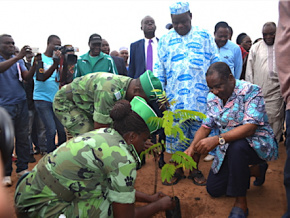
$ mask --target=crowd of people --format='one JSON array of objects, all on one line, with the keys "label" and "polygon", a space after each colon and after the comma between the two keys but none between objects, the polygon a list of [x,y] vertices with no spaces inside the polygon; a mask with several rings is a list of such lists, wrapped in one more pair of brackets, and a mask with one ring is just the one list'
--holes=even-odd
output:
[{"label": "crowd of people", "polygon": [[[148,217],[159,211],[174,208],[174,203],[169,196],[162,193],[150,196],[134,189],[136,171],[141,165],[139,157],[140,152],[154,143],[152,135],[157,134],[166,141],[166,152],[171,153],[181,151],[192,157],[197,164],[196,168],[190,171],[188,177],[196,185],[205,186],[209,194],[214,197],[225,195],[235,197],[234,205],[229,214],[230,218],[246,217],[249,213],[246,196],[251,176],[255,176],[254,186],[263,186],[268,165],[267,161],[278,159],[278,144],[283,138],[283,127],[286,119],[286,147],[289,154],[289,91],[288,77],[289,61],[285,60],[290,54],[284,47],[285,36],[284,29],[290,27],[283,16],[289,15],[290,3],[280,1],[279,42],[275,42],[277,28],[275,22],[266,22],[261,28],[262,38],[252,43],[250,36],[245,33],[239,34],[235,43],[232,39],[233,30],[227,22],[221,21],[216,24],[212,35],[208,30],[192,25],[192,16],[188,2],[176,2],[170,6],[171,24],[165,26],[169,32],[159,38],[155,37],[156,25],[154,18],[147,16],[141,20],[141,29],[144,33],[144,38],[132,43],[129,49],[123,45],[118,51],[110,51],[109,42],[94,32],[88,40],[89,51],[77,58],[71,45],[62,46],[61,39],[56,35],[50,35],[47,40],[47,47],[44,53],[33,53],[29,45],[17,50],[12,36],[7,34],[0,35],[0,104],[9,114],[13,122],[15,133],[16,172],[19,179],[15,194],[15,205],[19,217],[57,217],[61,215],[83,217]],[[174,124],[179,126],[191,143],[186,143],[171,135],[165,135],[161,127],[147,120],[151,117],[162,116],[162,111],[168,108],[157,99],[165,91],[168,101],[177,101],[168,109],[173,111],[180,109],[196,111],[206,114],[206,120],[196,120],[190,119],[183,123],[175,119]],[[9,149],[10,158],[4,163],[4,177],[2,182],[4,186],[11,186],[12,161],[13,150]],[[213,162],[207,180],[199,168],[201,154],[208,154],[204,160]],[[287,158],[285,169],[285,185],[289,205],[290,198],[289,183],[289,162]],[[181,167],[175,173],[171,181],[163,185],[176,184],[185,177]],[[28,171],[28,163],[35,162],[34,154],[40,153],[43,157],[32,171]],[[134,208],[134,201],[148,202],[147,206]],[[290,217],[287,211],[284,217]]]}]

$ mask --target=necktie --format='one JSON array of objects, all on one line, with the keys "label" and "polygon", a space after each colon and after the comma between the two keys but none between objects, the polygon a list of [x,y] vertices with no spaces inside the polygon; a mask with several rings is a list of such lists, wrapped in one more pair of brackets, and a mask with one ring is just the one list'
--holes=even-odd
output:
[{"label": "necktie", "polygon": [[153,65],[153,58],[152,43],[151,45],[152,41],[150,38],[149,43],[147,49],[147,60],[146,58],[147,62],[147,69],[152,71]]}]

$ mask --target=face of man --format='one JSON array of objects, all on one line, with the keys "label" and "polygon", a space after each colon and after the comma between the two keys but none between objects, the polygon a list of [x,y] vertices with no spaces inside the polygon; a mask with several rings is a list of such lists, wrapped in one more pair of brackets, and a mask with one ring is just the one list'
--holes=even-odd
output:
[{"label": "face of man", "polygon": [[225,102],[228,100],[228,99],[232,94],[234,88],[235,80],[232,74],[230,74],[229,78],[222,78],[220,75],[219,77],[219,73],[215,72],[211,75],[206,77],[207,84],[211,92]]},{"label": "face of man", "polygon": [[186,35],[190,30],[191,28],[191,21],[192,17],[191,13],[187,12],[186,13],[175,15],[171,15],[173,28],[174,28],[177,33],[182,36]]},{"label": "face of man", "polygon": [[15,56],[19,54],[20,51],[18,47],[16,45],[15,47],[14,54]]},{"label": "face of man", "polygon": [[242,41],[241,44],[241,45],[245,50],[249,52],[250,49],[252,45],[252,42],[249,36],[245,36]]},{"label": "face of man", "polygon": [[34,54],[33,53],[30,53],[26,54],[25,58],[26,56],[26,61],[29,63],[31,63],[31,61],[34,56]]},{"label": "face of man", "polygon": [[220,48],[222,47],[227,43],[229,34],[229,29],[224,27],[220,27],[215,33],[214,35],[215,37],[215,41],[218,47]]},{"label": "face of man", "polygon": [[55,46],[61,46],[61,40],[59,38],[55,37],[53,38],[52,38],[50,42],[48,44],[48,50],[52,52],[55,50]]},{"label": "face of man", "polygon": [[119,57],[119,52],[115,50],[113,50],[110,54],[110,56],[115,56]]},{"label": "face of man", "polygon": [[102,39],[101,50],[102,52],[109,55],[110,51],[110,48],[108,42],[104,39]]},{"label": "face of man", "polygon": [[9,57],[14,54],[15,50],[14,41],[12,38],[12,37],[5,36],[1,38],[3,39],[1,40],[0,41],[0,53],[6,56],[10,56]]},{"label": "face of man", "polygon": [[149,16],[146,16],[142,21],[141,29],[142,29],[145,35],[149,33],[155,33],[156,27],[155,22],[153,18]]},{"label": "face of man", "polygon": [[128,51],[126,50],[121,50],[119,54],[120,54],[120,57],[122,57],[126,63],[127,63],[127,62],[129,55]]},{"label": "face of man", "polygon": [[89,42],[90,51],[90,55],[94,57],[96,56],[100,56],[99,55],[101,51],[101,42],[91,41],[93,42]]},{"label": "face of man", "polygon": [[275,26],[271,25],[268,25],[264,27],[262,32],[263,34],[263,39],[266,44],[270,46],[274,44],[275,38],[276,30]]}]

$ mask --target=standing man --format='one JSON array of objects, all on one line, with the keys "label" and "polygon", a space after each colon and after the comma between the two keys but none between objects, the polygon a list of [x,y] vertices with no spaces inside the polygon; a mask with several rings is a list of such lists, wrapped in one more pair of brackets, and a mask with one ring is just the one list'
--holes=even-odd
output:
[{"label": "standing man", "polygon": [[150,16],[147,16],[142,19],[141,24],[141,30],[143,30],[144,34],[144,39],[141,39],[135,42],[130,45],[130,53],[129,72],[128,76],[132,78],[137,78],[141,75],[147,70],[151,70],[152,72],[157,56],[157,48],[158,40],[155,36],[156,27],[154,19]]},{"label": "standing man", "polygon": [[[147,70],[153,71],[154,64],[156,63],[157,55],[157,47],[159,39],[155,37],[156,26],[154,19],[150,16],[145,16],[141,21],[141,29],[144,33],[144,39],[141,39],[135,42],[130,45],[130,53],[129,72],[128,76],[135,79],[139,77]],[[163,128],[161,128],[152,135],[153,142],[156,143],[156,135],[159,135],[159,140],[165,140],[165,136]],[[159,108],[158,104],[153,101],[148,104],[152,107],[159,117],[162,117],[162,112]]]},{"label": "standing man", "polygon": [[[35,108],[45,127],[46,133],[46,151],[41,151],[42,156],[47,152],[52,152],[56,147],[55,141],[56,131],[58,135],[58,144],[60,145],[66,141],[66,133],[63,126],[60,122],[55,115],[53,111],[52,104],[54,97],[56,93],[59,89],[59,70],[58,72],[59,61],[56,57],[60,58],[61,54],[61,50],[55,50],[55,46],[61,46],[61,41],[59,37],[55,35],[50,35],[48,38],[46,51],[41,55],[41,59],[43,63],[43,68],[44,72],[42,78],[36,76],[38,75],[34,75],[34,88],[33,97]],[[34,58],[38,58],[37,56]]]},{"label": "standing man", "polygon": [[[117,56],[115,56],[111,55],[112,60],[113,59],[117,69],[119,75],[123,75],[127,76],[128,73],[125,65],[124,59]],[[101,51],[106,54],[109,55],[110,53],[110,47],[108,41],[106,39],[102,39]]]},{"label": "standing man", "polygon": [[[36,111],[33,98],[34,86],[34,82],[33,78],[32,78],[23,82],[23,86],[25,90],[28,105],[29,123],[29,130],[28,128],[29,134],[30,151],[30,155],[29,162],[31,163],[36,162],[34,156],[33,143],[37,154],[38,153],[48,150],[46,148],[46,144],[45,127],[39,116]],[[31,62],[34,55],[33,53],[29,53],[27,54],[26,55],[26,60],[25,65],[28,70],[31,68]]]},{"label": "standing man", "polygon": [[119,50],[119,56],[124,59],[124,60],[126,67],[127,71],[129,70],[129,66],[128,61],[129,55],[128,48],[123,46],[123,48],[122,46]]},{"label": "standing man", "polygon": [[279,142],[282,134],[285,114],[284,101],[281,95],[277,69],[276,68],[276,61],[274,49],[274,45],[276,30],[276,24],[273,22],[268,22],[264,24],[262,31],[263,35],[263,39],[254,45],[253,46],[250,51],[247,63],[246,74],[246,81],[256,84],[261,87],[262,91],[265,101],[266,111],[268,115],[270,124],[273,129],[275,136],[276,140]]},{"label": "standing man", "polygon": [[[217,48],[213,38],[207,31],[198,27],[191,26],[192,13],[189,10],[189,2],[177,2],[170,6],[171,15],[173,27],[170,31],[159,40],[158,47],[158,60],[154,68],[154,72],[159,78],[162,83],[169,100],[175,99],[177,103],[171,107],[172,111],[179,109],[186,109],[205,113],[206,109],[206,98],[209,91],[205,78],[205,74],[209,66],[213,63],[219,60]],[[196,131],[201,125],[201,121],[188,120],[186,123],[180,124],[185,136],[191,140],[193,140]],[[178,138],[166,136],[166,148],[167,152],[172,153],[176,151],[182,151],[187,150],[188,144],[180,143]],[[198,168],[191,172],[190,177],[196,185],[206,185],[206,180]],[[183,172],[174,178],[176,184],[183,176]],[[199,163],[200,155],[196,154],[193,159]],[[180,126],[177,119],[175,124]]]},{"label": "standing man", "polygon": [[[9,114],[13,122],[15,135],[15,149],[18,159],[16,165],[17,166],[16,173],[19,178],[26,173],[28,168],[29,154],[30,146],[29,148],[28,129],[28,108],[26,98],[26,94],[21,82],[24,79],[28,79],[32,77],[33,73],[32,70],[28,72],[23,60],[22,60],[27,53],[31,53],[31,48],[28,46],[24,46],[16,56],[14,54],[15,50],[14,41],[11,35],[4,34],[0,36],[0,106],[4,108]],[[13,150],[12,149],[8,160],[5,164],[5,176],[2,182],[4,186],[11,186],[12,184],[11,178],[12,168],[12,159],[11,159]]]},{"label": "standing man", "polygon": [[286,191],[287,203],[287,210],[283,217],[284,218],[290,218],[290,72],[290,40],[289,42],[290,34],[290,22],[289,24],[290,16],[290,1],[282,1],[280,0],[279,5],[279,21],[277,30],[276,35],[275,44],[275,48],[276,62],[279,79],[281,92],[285,102],[286,102],[286,147],[287,157],[284,170],[284,183]]},{"label": "standing man", "polygon": [[109,72],[114,74],[118,74],[118,72],[115,64],[112,58],[108,55],[101,52],[101,48],[102,40],[101,36],[97,34],[92,34],[89,38],[89,42],[88,44],[90,49],[87,53],[83,55],[78,59],[76,68],[75,77],[78,77],[83,76],[90,73],[97,72]]},{"label": "standing man", "polygon": [[219,49],[220,60],[225,63],[229,65],[230,68],[232,73],[236,79],[240,79],[240,75],[241,77],[243,63],[241,51],[238,45],[229,40],[230,30],[228,29],[230,29],[227,23],[225,22],[220,22],[215,25],[214,35],[216,44]]}]

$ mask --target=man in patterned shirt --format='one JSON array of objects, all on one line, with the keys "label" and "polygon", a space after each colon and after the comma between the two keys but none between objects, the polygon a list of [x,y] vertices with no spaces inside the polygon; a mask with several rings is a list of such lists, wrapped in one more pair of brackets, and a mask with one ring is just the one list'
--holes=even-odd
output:
[{"label": "man in patterned shirt", "polygon": [[[167,34],[160,38],[158,45],[158,60],[154,68],[154,73],[161,81],[166,92],[167,96],[170,100],[174,99],[178,102],[170,108],[171,110],[182,109],[191,110],[205,113],[206,109],[206,97],[208,93],[208,89],[205,78],[205,74],[209,66],[213,63],[219,60],[217,48],[213,38],[207,31],[198,27],[191,26],[192,13],[189,10],[189,4],[186,2],[178,2],[170,6],[171,15],[173,27]],[[180,125],[186,137],[192,140],[196,131],[201,126],[201,121],[196,121],[190,120]],[[176,151],[185,151],[189,144],[179,143],[179,139],[168,136],[166,139],[166,147],[167,152],[172,153]],[[190,175],[196,185],[205,185],[206,181],[201,172],[196,169]],[[176,184],[180,178],[183,178],[183,173],[180,172],[174,183]],[[194,161],[199,162],[199,155],[194,155]]]},{"label": "man in patterned shirt", "polygon": [[[208,177],[207,186],[207,190],[210,195],[214,197],[218,197],[224,195],[231,196],[236,198],[234,205],[229,217],[247,217],[248,211],[246,193],[250,185],[250,176],[257,177],[253,184],[260,187],[265,181],[265,176],[268,165],[265,161],[275,160],[278,156],[278,145],[272,129],[269,124],[262,92],[259,86],[240,80],[235,79],[228,65],[223,62],[217,62],[210,66],[206,75],[207,84],[211,91],[208,95],[207,100],[207,117],[197,132],[191,145],[185,152],[191,156],[196,152],[203,154],[217,148],[215,157]],[[212,128],[216,128],[220,131],[218,136],[207,137]]]},{"label": "man in patterned shirt", "polygon": [[147,71],[136,79],[134,79],[124,76],[101,72],[93,73],[74,79],[72,83],[62,87],[56,94],[53,105],[56,116],[72,135],[74,136],[88,132],[92,130],[110,126],[112,120],[109,115],[111,109],[116,101],[123,99],[131,101],[134,96],[138,96],[142,97],[148,101],[157,99],[157,92],[152,92],[152,90],[157,89],[163,91],[162,86],[158,78],[155,77],[151,71]]}]

